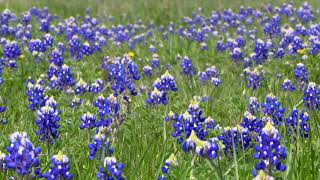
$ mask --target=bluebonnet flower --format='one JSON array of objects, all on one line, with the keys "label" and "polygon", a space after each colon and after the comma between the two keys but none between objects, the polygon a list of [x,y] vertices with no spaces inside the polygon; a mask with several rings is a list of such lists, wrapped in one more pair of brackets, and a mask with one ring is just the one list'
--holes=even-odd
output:
[{"label": "bluebonnet flower", "polygon": [[253,88],[251,89],[256,90],[259,86],[260,88],[261,82],[264,78],[263,79],[264,71],[262,68],[262,66],[259,66],[257,67],[252,70],[249,69],[251,68],[248,68],[244,69],[244,73],[247,77],[247,82],[248,80],[247,87]]},{"label": "bluebonnet flower", "polygon": [[39,108],[44,105],[45,101],[45,87],[44,82],[41,78],[36,82],[32,81],[34,80],[29,80],[28,84],[27,85],[27,93],[29,104],[28,103],[28,108],[34,111],[35,110]]},{"label": "bluebonnet flower", "polygon": [[55,48],[50,54],[50,58],[49,62],[55,64],[57,66],[62,66],[64,62],[63,52],[64,51],[57,48]]},{"label": "bluebonnet flower", "polygon": [[156,80],[153,85],[153,87],[155,87],[160,91],[175,91],[173,92],[177,91],[177,86],[175,80],[175,79],[167,70],[160,78],[156,79]]},{"label": "bluebonnet flower", "polygon": [[149,92],[149,96],[147,100],[145,101],[150,105],[159,105],[161,104],[166,105],[168,103],[168,99],[167,92],[165,91],[159,91],[155,86],[153,90],[154,91]]},{"label": "bluebonnet flower", "polygon": [[166,180],[169,175],[169,172],[173,166],[177,166],[178,164],[178,162],[176,156],[172,153],[169,157],[169,158],[165,160],[164,166],[161,167],[162,172],[163,174],[158,177],[158,180]]},{"label": "bluebonnet flower", "polygon": [[96,127],[96,117],[95,115],[90,113],[91,112],[87,112],[87,113],[81,116],[80,119],[83,122],[80,125],[80,129],[84,129],[87,128],[91,129],[95,127]]},{"label": "bluebonnet flower", "polygon": [[190,76],[195,75],[196,71],[194,65],[193,67],[192,61],[188,58],[190,57],[185,56],[182,60],[181,64],[180,65],[182,69],[182,74]]},{"label": "bluebonnet flower", "polygon": [[10,41],[12,42],[8,42],[4,45],[3,52],[3,56],[6,60],[7,59],[13,60],[17,58],[21,55],[21,49],[17,42],[15,41]]},{"label": "bluebonnet flower", "polygon": [[308,81],[308,72],[306,68],[303,63],[298,63],[294,70],[293,70],[296,81],[299,83],[300,87],[301,90],[305,84],[308,83],[309,79]]},{"label": "bluebonnet flower", "polygon": [[311,82],[308,84],[308,88],[304,91],[304,96],[302,97],[303,103],[304,101],[305,106],[311,109],[316,109],[317,111],[320,107],[320,87],[316,87],[318,86],[313,82]]},{"label": "bluebonnet flower", "polygon": [[218,138],[222,143],[224,147],[223,147],[225,154],[229,156],[230,157],[232,157],[234,149],[237,154],[241,148],[243,151],[250,147],[251,145],[251,138],[249,134],[249,130],[246,128],[238,125],[237,127],[229,128],[231,127],[226,127],[222,132],[222,133]]},{"label": "bluebonnet flower", "polygon": [[16,59],[21,55],[21,51],[20,47],[16,41],[10,41],[12,42],[8,42],[4,45],[3,52],[3,57],[1,61],[5,65],[10,68],[12,68],[16,67]]},{"label": "bluebonnet flower", "polygon": [[187,152],[195,150],[195,153],[203,157],[211,159],[216,158],[217,154],[219,148],[216,142],[216,139],[208,139],[209,130],[213,130],[216,126],[214,119],[208,117],[206,118],[202,116],[202,110],[199,106],[199,102],[197,100],[193,99],[190,104],[187,111],[185,113],[178,116],[175,115],[169,118],[173,121],[172,127],[173,125],[174,131],[170,134],[177,139],[178,143],[182,145],[183,150]]},{"label": "bluebonnet flower", "polygon": [[86,93],[84,92],[88,91],[88,85],[81,77],[80,79],[76,85],[75,89],[76,87],[75,91],[74,89],[75,94]]},{"label": "bluebonnet flower", "polygon": [[123,173],[124,163],[120,163],[113,157],[106,157],[103,161],[103,167],[99,167],[99,171],[96,175],[97,179],[104,180],[110,180],[112,179],[123,180],[125,179],[122,174]]},{"label": "bluebonnet flower", "polygon": [[216,67],[213,65],[209,67],[205,70],[207,71],[201,72],[199,74],[199,80],[201,81],[202,85],[205,85],[208,80],[212,82],[210,83],[216,87],[220,85],[221,81],[219,72],[218,72]]},{"label": "bluebonnet flower", "polygon": [[280,48],[277,49],[274,53],[274,57],[276,58],[280,58],[280,59],[284,57],[285,53],[284,49],[280,47]]},{"label": "bluebonnet flower", "polygon": [[[308,40],[309,40],[311,46],[310,53],[310,54],[315,55],[319,53],[320,49],[320,38],[318,36],[314,35],[310,35]],[[317,30],[316,32],[318,32]]]},{"label": "bluebonnet flower", "polygon": [[272,122],[267,122],[267,123],[264,128],[263,128],[259,138],[258,139],[258,145],[255,146],[255,151],[254,158],[262,161],[256,164],[255,168],[253,171],[253,175],[256,176],[256,171],[258,170],[262,170],[266,172],[271,175],[271,174],[275,173],[271,171],[285,171],[287,166],[280,162],[286,158],[286,151],[285,147],[281,146],[280,142],[281,136],[279,132],[271,123]]},{"label": "bluebonnet flower", "polygon": [[101,156],[106,157],[112,154],[113,152],[113,148],[111,147],[110,140],[108,136],[108,133],[112,130],[108,127],[104,126],[100,126],[97,131],[94,137],[94,140],[92,144],[88,144],[88,149],[89,147],[90,151],[89,159],[92,160],[94,159],[97,153],[98,153],[97,159],[101,159]]},{"label": "bluebonnet flower", "polygon": [[60,119],[59,115],[61,111],[56,109],[56,102],[53,97],[51,97],[47,100],[46,101],[44,106],[43,106],[37,111],[38,117],[36,120],[36,123],[39,129],[38,129],[36,133],[40,138],[41,141],[47,141],[47,142],[52,144],[57,137],[59,136],[58,129],[61,126],[56,123],[61,120]]},{"label": "bluebonnet flower", "polygon": [[82,104],[83,100],[77,96],[74,96],[74,97],[71,102],[69,106],[72,108],[74,108],[80,106]]},{"label": "bluebonnet flower", "polygon": [[94,53],[93,49],[92,48],[88,42],[84,42],[82,46],[82,49],[81,50],[83,55],[89,56],[90,55]]},{"label": "bluebonnet flower", "polygon": [[257,39],[257,40],[254,47],[254,55],[253,59],[255,60],[256,64],[260,64],[266,61],[268,57],[269,48],[267,43],[260,39]]},{"label": "bluebonnet flower", "polygon": [[30,12],[25,12],[24,14],[23,12],[21,19],[23,24],[26,25],[30,23],[32,19],[32,16]]},{"label": "bluebonnet flower", "polygon": [[106,98],[102,95],[98,96],[94,102],[93,103],[94,106],[98,108],[98,114],[102,117],[106,116],[113,117],[113,118],[118,116],[120,112],[120,105],[118,101],[118,98],[112,94],[110,96]]},{"label": "bluebonnet flower", "polygon": [[73,35],[71,39],[68,41],[70,56],[73,58],[80,60],[83,58],[83,53],[81,45],[81,41],[79,37],[77,35]]},{"label": "bluebonnet flower", "polygon": [[298,36],[294,36],[292,41],[291,42],[288,47],[289,51],[289,54],[295,54],[300,50],[305,48],[305,44],[303,44],[303,40]]},{"label": "bluebonnet flower", "polygon": [[285,79],[282,85],[282,90],[287,91],[293,92],[295,89],[295,87],[291,80],[287,79]]},{"label": "bluebonnet flower", "polygon": [[39,155],[41,151],[41,147],[34,147],[28,136],[26,132],[16,132],[12,134],[11,133],[10,139],[11,145],[7,147],[8,154],[5,158],[5,162],[8,169],[11,170],[15,170],[17,174],[22,175],[22,176],[29,175],[33,172],[36,177],[41,177],[41,173],[39,167],[40,163],[38,155]]},{"label": "bluebonnet flower", "polygon": [[261,130],[263,125],[262,121],[260,120],[255,116],[248,111],[247,110],[244,114],[243,123],[241,123],[241,125],[243,128],[247,128],[249,131],[253,132],[260,133]]},{"label": "bluebonnet flower", "polygon": [[278,15],[276,15],[272,17],[270,21],[265,24],[263,28],[264,33],[270,37],[271,38],[275,37],[275,36],[280,34],[280,25],[281,27],[280,23],[281,17]]},{"label": "bluebonnet flower", "polygon": [[214,77],[211,79],[211,83],[216,87],[218,87],[221,83],[221,79]]},{"label": "bluebonnet flower", "polygon": [[57,74],[57,80],[59,87],[65,90],[69,87],[71,87],[75,84],[73,76],[71,72],[70,67],[65,64],[63,64],[61,68],[59,70]]},{"label": "bluebonnet flower", "polygon": [[309,136],[310,127],[308,122],[309,118],[309,114],[306,112],[301,112],[299,116],[299,112],[297,109],[293,109],[293,110],[291,113],[290,117],[286,118],[286,125],[288,128],[288,134],[297,133],[299,127],[299,132],[301,137],[308,138]]},{"label": "bluebonnet flower", "polygon": [[236,62],[242,61],[244,58],[244,56],[240,48],[236,47],[237,48],[232,49],[230,53],[230,56],[233,61]]},{"label": "bluebonnet flower", "polygon": [[50,21],[47,19],[41,19],[40,22],[40,26],[39,27],[40,31],[42,31],[48,33],[50,30]]},{"label": "bluebonnet flower", "polygon": [[42,42],[44,46],[51,47],[53,46],[54,40],[52,36],[50,36],[52,35],[48,33],[43,36],[42,37]]},{"label": "bluebonnet flower", "polygon": [[206,141],[202,140],[200,140],[197,136],[195,131],[193,130],[192,130],[190,135],[183,144],[182,146],[183,150],[187,152],[191,150],[194,150],[196,154],[201,155],[199,156],[204,157],[210,159],[214,159],[217,157],[219,148],[218,144],[213,140],[210,139]]},{"label": "bluebonnet flower", "polygon": [[132,53],[128,53],[128,54],[121,58],[116,58],[110,66],[109,69],[109,79],[113,82],[111,86],[111,88],[116,96],[123,93],[126,89],[130,91],[131,95],[137,95],[137,93],[134,85],[134,81],[136,81],[140,79],[138,68],[137,64],[134,62],[132,58],[135,55]]},{"label": "bluebonnet flower", "polygon": [[33,55],[38,55],[40,53],[44,53],[47,49],[45,44],[39,39],[33,39],[31,40],[30,41],[28,46],[29,52]]},{"label": "bluebonnet flower", "polygon": [[286,109],[282,107],[281,108],[281,104],[278,100],[273,94],[270,94],[266,96],[266,101],[262,103],[261,102],[261,106],[263,110],[265,116],[273,118],[272,119],[272,123],[276,125],[281,125],[284,119],[284,114]]},{"label": "bluebonnet flower", "polygon": [[94,80],[94,84],[93,82],[90,86],[89,84],[88,91],[96,94],[102,92],[102,91],[104,87],[104,81],[100,79],[98,79]]},{"label": "bluebonnet flower", "polygon": [[260,113],[260,104],[257,99],[256,97],[250,97],[249,102],[248,108],[247,109],[252,115],[256,115]]},{"label": "bluebonnet flower", "polygon": [[51,160],[50,161],[50,168],[48,172],[47,172],[43,175],[44,177],[45,178],[49,180],[64,179],[69,180],[73,179],[73,174],[72,174],[69,172],[71,167],[69,158],[60,151],[59,151],[57,155],[52,156]]},{"label": "bluebonnet flower", "polygon": [[152,56],[151,63],[151,67],[154,68],[158,68],[160,64],[159,55],[157,54],[153,54]]},{"label": "bluebonnet flower", "polygon": [[144,76],[152,76],[152,67],[147,65],[148,66],[144,66],[142,69],[143,73],[141,74]]},{"label": "bluebonnet flower", "polygon": [[308,121],[309,119],[309,114],[306,112],[302,112],[300,115],[300,120],[299,122],[300,126],[299,130],[300,128],[300,135],[305,138],[308,138],[309,136],[310,126]]},{"label": "bluebonnet flower", "polygon": [[225,52],[227,48],[227,45],[221,40],[219,40],[216,45],[216,49],[220,52]]}]

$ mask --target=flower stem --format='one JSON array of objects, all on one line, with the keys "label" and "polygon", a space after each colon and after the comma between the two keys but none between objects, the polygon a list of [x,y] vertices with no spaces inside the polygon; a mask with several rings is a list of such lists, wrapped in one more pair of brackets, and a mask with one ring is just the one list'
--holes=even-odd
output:
[{"label": "flower stem", "polygon": [[196,158],[196,154],[194,154],[191,162],[191,169],[190,176],[190,180],[196,179],[194,175],[194,166]]}]

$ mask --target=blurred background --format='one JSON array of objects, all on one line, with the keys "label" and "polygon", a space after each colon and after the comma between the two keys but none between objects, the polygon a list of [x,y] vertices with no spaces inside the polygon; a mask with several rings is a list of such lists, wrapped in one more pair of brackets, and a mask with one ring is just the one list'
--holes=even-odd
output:
[{"label": "blurred background", "polygon": [[[143,17],[144,20],[149,19],[153,19],[157,25],[157,23],[167,23],[171,21],[175,21],[184,16],[190,16],[192,12],[199,7],[203,8],[204,12],[209,12],[215,9],[238,8],[242,5],[245,6],[260,7],[268,1],[270,4],[279,5],[284,2],[289,2],[285,0],[208,0],[0,0],[0,10],[9,9],[15,12],[22,12],[34,6],[39,7],[47,6],[50,13],[55,13],[60,16],[65,17],[80,15],[84,14],[86,8],[91,8],[92,14],[98,16],[107,17],[111,15],[119,22],[126,21],[132,19],[136,20]],[[315,7],[319,7],[320,3],[320,0],[309,0],[308,2]],[[294,3],[301,3],[306,0],[295,0]]]}]

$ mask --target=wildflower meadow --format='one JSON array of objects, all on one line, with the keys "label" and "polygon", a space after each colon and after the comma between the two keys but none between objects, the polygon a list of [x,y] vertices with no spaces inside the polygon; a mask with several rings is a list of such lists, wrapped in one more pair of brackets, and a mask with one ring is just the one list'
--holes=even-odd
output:
[{"label": "wildflower meadow", "polygon": [[29,180],[33,179],[66,180],[76,179],[83,180],[99,179],[104,180],[148,180],[195,179],[199,180],[250,179],[259,180],[290,179],[316,180],[320,178],[320,1],[292,1],[200,0],[162,0],[158,1],[146,0],[70,0],[66,1],[52,0],[2,0],[0,4],[0,180]]}]

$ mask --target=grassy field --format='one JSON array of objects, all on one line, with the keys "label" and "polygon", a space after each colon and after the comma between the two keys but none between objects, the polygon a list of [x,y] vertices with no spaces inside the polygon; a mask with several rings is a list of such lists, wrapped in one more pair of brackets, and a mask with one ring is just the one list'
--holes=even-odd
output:
[{"label": "grassy field", "polygon": [[[183,151],[181,147],[171,135],[172,129],[171,123],[166,124],[166,140],[163,139],[163,118],[171,110],[179,114],[184,112],[188,107],[193,96],[209,96],[211,100],[200,105],[206,116],[212,116],[221,127],[238,125],[241,121],[249,103],[249,97],[256,96],[260,102],[264,101],[267,94],[271,93],[275,95],[286,109],[285,118],[298,103],[298,109],[305,110],[303,103],[299,105],[303,91],[285,92],[280,89],[284,78],[294,79],[293,70],[297,63],[303,62],[308,69],[310,81],[320,84],[320,65],[319,56],[311,57],[305,60],[298,56],[289,56],[279,60],[268,61],[263,65],[266,72],[261,86],[255,92],[246,87],[247,82],[241,75],[242,67],[230,61],[229,53],[218,53],[215,47],[218,38],[213,38],[206,42],[210,51],[201,51],[197,43],[170,34],[168,40],[163,40],[161,32],[155,32],[153,40],[149,39],[132,50],[125,45],[117,46],[111,44],[103,48],[103,51],[87,57],[82,61],[75,61],[65,57],[65,63],[71,67],[76,81],[82,78],[87,82],[92,82],[98,78],[105,78],[106,74],[100,70],[101,59],[105,56],[121,56],[129,51],[133,51],[141,74],[143,66],[149,64],[153,54],[148,51],[149,44],[156,44],[161,66],[159,75],[155,74],[150,79],[142,76],[136,84],[137,87],[148,86],[166,71],[165,66],[169,63],[172,67],[169,71],[176,79],[178,91],[169,93],[169,105],[152,108],[146,108],[147,93],[139,94],[132,98],[131,113],[126,114],[125,123],[119,128],[114,144],[117,161],[125,163],[124,176],[128,179],[156,179],[160,174],[165,160],[171,153],[175,153],[179,164],[171,170],[169,179],[189,179],[191,173],[198,179],[219,179],[217,174],[222,173],[224,179],[253,179],[251,172],[257,162],[253,157],[254,149],[250,149],[231,158],[225,157],[214,161],[217,165],[214,169],[211,163],[201,158],[196,158],[194,163],[191,156]],[[261,1],[203,0],[198,1],[188,0],[184,1],[174,0],[147,1],[139,0],[134,1],[72,0],[65,1],[57,0],[38,1],[12,0],[0,2],[0,10],[7,8],[18,15],[33,6],[40,7],[48,6],[49,12],[57,15],[62,18],[79,15],[83,16],[86,8],[90,7],[93,15],[104,20],[107,27],[113,25],[133,23],[140,19],[148,24],[150,20],[154,20],[156,26],[166,25],[171,21],[181,25],[183,16],[188,16],[199,7],[203,7],[203,14],[207,15],[213,10],[219,10],[227,8],[236,8],[241,5],[259,8],[269,2],[265,0]],[[37,114],[28,108],[27,88],[25,83],[29,76],[36,80],[41,74],[46,74],[50,63],[44,60],[37,64],[32,56],[25,48],[22,53],[25,57],[17,60],[18,68],[14,69],[4,68],[3,73],[4,84],[1,85],[0,92],[3,105],[7,106],[7,111],[1,116],[6,118],[9,123],[0,126],[0,151],[5,152],[9,143],[8,138],[11,133],[18,131],[24,131],[28,133],[33,144],[42,148],[40,158],[42,170],[49,170],[49,158],[46,154],[48,146],[40,141],[34,132],[38,129],[35,123]],[[57,91],[50,91],[48,95],[53,95],[57,103],[57,107],[62,111],[59,132],[61,137],[50,147],[50,151],[56,154],[60,149],[71,159],[71,171],[74,175],[74,179],[94,179],[101,163],[88,160],[89,153],[87,139],[89,133],[93,138],[94,130],[90,132],[79,129],[80,116],[87,112],[96,113],[96,109],[92,105],[93,100],[98,96],[90,93],[82,95],[83,105],[78,108],[72,109],[68,106],[73,97],[65,93]],[[287,150],[287,157],[285,161],[287,169],[284,173],[273,174],[281,179],[320,179],[320,112],[312,109],[309,121],[311,130],[309,139],[298,139],[292,143],[284,135],[281,141]],[[175,60],[178,54],[189,57],[198,71],[204,71],[207,65],[215,65],[220,73],[222,83],[218,88],[214,88],[210,85],[202,86],[197,76],[187,78],[181,75],[180,62]],[[320,1],[314,0],[309,2],[313,8],[320,8]],[[106,97],[113,92],[108,86],[103,93]],[[286,127],[282,126],[278,128],[282,134],[286,134]],[[106,20],[111,14],[115,19],[112,23]],[[9,179],[5,175],[0,173],[0,179]],[[277,74],[283,74],[282,79],[276,78]],[[276,2],[271,3],[280,5],[282,1]],[[246,55],[252,51],[247,50]],[[299,6],[301,1],[296,1]],[[11,171],[8,175],[14,175]]]}]

